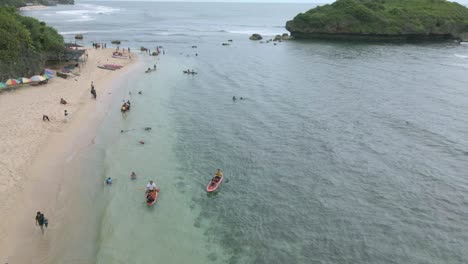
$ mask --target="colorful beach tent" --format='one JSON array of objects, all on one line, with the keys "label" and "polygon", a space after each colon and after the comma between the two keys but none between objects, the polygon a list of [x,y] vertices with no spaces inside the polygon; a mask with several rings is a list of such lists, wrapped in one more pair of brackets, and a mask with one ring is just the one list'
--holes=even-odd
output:
[{"label": "colorful beach tent", "polygon": [[54,76],[56,73],[56,71],[49,69],[45,69],[44,72],[45,76],[46,75]]},{"label": "colorful beach tent", "polygon": [[18,81],[23,84],[26,84],[31,82],[32,81],[28,78],[22,77],[23,78],[19,78]]},{"label": "colorful beach tent", "polygon": [[19,84],[19,82],[15,79],[9,79],[6,81],[6,85],[10,86]]},{"label": "colorful beach tent", "polygon": [[36,82],[45,81],[46,79],[45,77],[38,75],[34,75],[36,76],[33,76],[30,78],[32,82]]},{"label": "colorful beach tent", "polygon": [[55,76],[53,76],[49,74],[44,74],[44,77],[47,79],[51,79]]}]

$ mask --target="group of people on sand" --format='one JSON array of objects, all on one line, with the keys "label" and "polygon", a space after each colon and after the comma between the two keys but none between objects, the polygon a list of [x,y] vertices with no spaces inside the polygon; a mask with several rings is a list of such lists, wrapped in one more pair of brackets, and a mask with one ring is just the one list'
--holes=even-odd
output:
[{"label": "group of people on sand", "polygon": [[106,46],[106,43],[95,43],[93,42],[92,44],[93,48],[97,49],[100,48],[106,48],[107,44]]}]

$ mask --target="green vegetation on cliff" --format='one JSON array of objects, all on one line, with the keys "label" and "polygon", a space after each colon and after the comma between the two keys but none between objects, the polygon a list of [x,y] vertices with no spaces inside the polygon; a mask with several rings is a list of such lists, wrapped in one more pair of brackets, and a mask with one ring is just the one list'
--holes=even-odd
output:
[{"label": "green vegetation on cliff", "polygon": [[24,0],[1,0],[0,6],[6,6],[21,7],[26,5],[26,1]]},{"label": "green vegetation on cliff", "polygon": [[332,4],[320,6],[298,15],[292,20],[287,22],[286,27],[295,38],[317,38],[338,35],[353,36],[398,37],[404,38],[409,37],[416,38],[458,38],[461,33],[468,32],[468,8],[456,3],[443,0],[338,0]]},{"label": "green vegetation on cliff", "polygon": [[73,5],[74,4],[74,0],[0,0],[0,6],[5,6],[22,7],[27,5],[25,4],[37,4],[49,6],[51,5],[64,4],[69,4]]},{"label": "green vegetation on cliff", "polygon": [[0,79],[4,79],[14,77],[26,76],[31,74],[38,73],[45,63],[47,56],[59,53],[64,50],[64,41],[62,36],[58,34],[56,30],[48,26],[44,23],[30,17],[25,17],[18,14],[15,8],[11,7],[0,7]]}]

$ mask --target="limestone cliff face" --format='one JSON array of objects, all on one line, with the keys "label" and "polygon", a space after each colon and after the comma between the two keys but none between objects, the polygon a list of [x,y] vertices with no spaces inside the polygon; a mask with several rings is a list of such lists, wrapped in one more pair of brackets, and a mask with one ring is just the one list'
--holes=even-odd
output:
[{"label": "limestone cliff face", "polygon": [[391,40],[430,40],[460,38],[461,34],[468,31],[468,8],[458,4],[444,0],[338,0],[330,5],[320,6],[298,15],[293,20],[286,22],[286,28],[294,38],[332,39]]}]

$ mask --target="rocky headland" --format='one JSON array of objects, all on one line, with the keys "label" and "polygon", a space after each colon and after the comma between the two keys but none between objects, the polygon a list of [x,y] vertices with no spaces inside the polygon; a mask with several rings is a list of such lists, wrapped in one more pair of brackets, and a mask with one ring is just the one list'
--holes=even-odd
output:
[{"label": "rocky headland", "polygon": [[468,32],[468,8],[457,3],[444,0],[337,0],[336,2],[314,8],[304,13],[300,13],[293,20],[286,22],[286,28],[295,39],[322,39],[345,40],[380,41],[427,41],[453,39],[464,39]]}]

